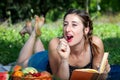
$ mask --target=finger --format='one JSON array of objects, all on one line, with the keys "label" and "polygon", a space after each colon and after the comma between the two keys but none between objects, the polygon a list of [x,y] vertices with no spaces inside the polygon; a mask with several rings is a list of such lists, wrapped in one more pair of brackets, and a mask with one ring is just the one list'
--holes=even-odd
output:
[{"label": "finger", "polygon": [[59,40],[61,41],[59,42],[63,42],[67,44],[68,44],[66,40],[63,38]]},{"label": "finger", "polygon": [[111,69],[109,63],[106,68],[108,69],[106,69],[108,74],[109,71],[110,72]]},{"label": "finger", "polygon": [[65,48],[66,49],[68,45],[66,41],[63,39],[61,39],[59,45],[61,48]]},{"label": "finger", "polygon": [[109,64],[107,62],[106,67],[104,72],[106,73],[110,72],[111,69]]},{"label": "finger", "polygon": [[59,51],[65,52],[67,48],[67,45],[65,43],[61,42],[60,43],[57,48],[58,52]]}]

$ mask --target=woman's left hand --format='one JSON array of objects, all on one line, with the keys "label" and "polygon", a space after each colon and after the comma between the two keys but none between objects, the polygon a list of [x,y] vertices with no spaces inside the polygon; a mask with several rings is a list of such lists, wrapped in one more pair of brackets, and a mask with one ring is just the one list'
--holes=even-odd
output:
[{"label": "woman's left hand", "polygon": [[98,80],[106,80],[108,76],[108,72],[109,73],[111,69],[109,64],[108,61],[109,60],[107,60],[105,68],[103,75],[102,73]]},{"label": "woman's left hand", "polygon": [[105,68],[104,73],[109,73],[111,69],[110,67],[110,63],[109,65],[108,61],[107,59]]}]

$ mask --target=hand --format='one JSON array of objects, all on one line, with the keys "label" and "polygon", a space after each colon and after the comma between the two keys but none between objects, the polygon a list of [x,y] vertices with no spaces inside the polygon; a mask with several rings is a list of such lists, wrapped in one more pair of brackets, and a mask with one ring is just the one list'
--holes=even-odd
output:
[{"label": "hand", "polygon": [[66,40],[63,38],[64,39],[60,39],[60,41],[58,45],[57,50],[62,59],[68,59],[70,52],[70,48]]},{"label": "hand", "polygon": [[107,59],[105,68],[104,73],[109,73],[111,69],[109,64]]},{"label": "hand", "polygon": [[108,76],[109,71],[111,70],[110,66],[108,62],[108,60],[107,60],[104,72],[104,74],[101,74],[100,78],[97,80],[106,80]]}]

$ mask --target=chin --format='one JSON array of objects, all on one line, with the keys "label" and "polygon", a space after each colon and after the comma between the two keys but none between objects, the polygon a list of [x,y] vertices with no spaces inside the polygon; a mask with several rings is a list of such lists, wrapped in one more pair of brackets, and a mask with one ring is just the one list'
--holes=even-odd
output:
[{"label": "chin", "polygon": [[74,44],[70,43],[68,43],[70,47],[74,46]]}]

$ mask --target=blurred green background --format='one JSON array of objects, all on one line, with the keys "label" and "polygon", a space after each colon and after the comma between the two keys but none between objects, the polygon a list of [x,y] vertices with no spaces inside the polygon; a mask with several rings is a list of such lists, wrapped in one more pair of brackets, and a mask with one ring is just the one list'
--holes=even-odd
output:
[{"label": "blurred green background", "polygon": [[42,28],[42,34],[40,37],[46,49],[48,49],[48,44],[50,40],[54,37],[61,36],[62,34],[62,22],[63,16],[66,10],[67,10],[70,8],[84,9],[85,10],[89,13],[93,21],[94,30],[93,31],[94,35],[96,35],[100,37],[103,40],[105,48],[105,52],[110,52],[109,59],[110,64],[120,64],[120,44],[119,46],[120,38],[120,13],[119,0],[1,0],[0,3],[0,63],[6,65],[12,62],[15,62],[18,57],[20,50],[28,38],[30,36],[26,35],[24,38],[19,35],[19,31],[25,26],[25,21],[29,19],[29,20],[33,20],[34,16],[35,15],[44,16],[46,20],[45,19],[45,23]]}]

